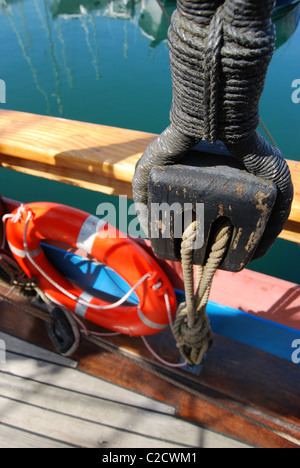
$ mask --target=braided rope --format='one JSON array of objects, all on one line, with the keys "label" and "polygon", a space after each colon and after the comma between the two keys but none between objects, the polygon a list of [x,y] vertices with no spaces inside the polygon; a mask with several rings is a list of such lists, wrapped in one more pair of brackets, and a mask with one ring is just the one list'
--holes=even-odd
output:
[{"label": "braided rope", "polygon": [[[255,253],[255,258],[263,256],[274,242],[284,226],[289,215],[293,196],[293,188],[290,173],[286,162],[278,149],[267,142],[257,131],[259,120],[259,101],[264,88],[266,73],[275,48],[275,29],[271,19],[275,0],[177,0],[177,9],[173,14],[168,34],[173,92],[172,106],[170,112],[171,125],[148,147],[137,165],[133,181],[133,193],[135,202],[146,205],[148,201],[148,181],[152,167],[174,164],[182,161],[187,153],[203,138],[214,144],[218,139],[222,141],[235,158],[241,161],[246,170],[264,179],[276,183],[278,195],[265,232]],[[147,210],[141,210],[139,218],[142,227],[147,234]]]},{"label": "braided rope", "polygon": [[193,249],[193,245],[196,236],[197,222],[195,221],[188,226],[183,235],[181,247],[181,253],[183,276],[185,284],[186,302],[180,305],[178,309],[174,325],[174,332],[181,355],[192,365],[199,365],[201,362],[205,353],[212,344],[212,333],[208,316],[206,310],[208,300],[214,276],[223,259],[229,244],[232,233],[232,227],[230,223],[225,222],[222,226],[217,229],[213,239],[212,246],[205,266],[197,267],[198,285],[195,295],[194,291]]}]

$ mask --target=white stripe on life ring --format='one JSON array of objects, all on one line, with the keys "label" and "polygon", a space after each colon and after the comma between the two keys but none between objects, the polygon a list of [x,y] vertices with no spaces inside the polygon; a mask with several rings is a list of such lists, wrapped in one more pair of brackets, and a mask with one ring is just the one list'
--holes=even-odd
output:
[{"label": "white stripe on life ring", "polygon": [[[88,308],[88,305],[84,305],[79,303],[81,302],[77,302],[75,309],[75,314],[83,318],[85,318],[85,315]],[[81,300],[86,301],[84,302],[89,303],[92,301],[94,297],[88,293],[87,292],[83,292],[79,297],[78,299]]]},{"label": "white stripe on life ring", "polygon": [[149,327],[154,329],[161,330],[165,329],[169,324],[169,323],[165,325],[155,323],[148,319],[142,312],[140,307],[138,307],[138,315],[140,319],[143,323]]},{"label": "white stripe on life ring", "polygon": [[[10,249],[15,255],[19,257],[24,258],[26,257],[26,251],[24,250],[19,249],[15,247],[10,243],[8,242]],[[29,253],[31,257],[35,257],[39,255],[41,251],[41,247],[39,247],[35,250],[31,251],[29,251]]]},{"label": "white stripe on life ring", "polygon": [[95,216],[91,215],[85,220],[82,226],[78,236],[76,244],[78,249],[81,249],[87,253],[91,254],[92,249],[96,235],[101,226],[106,223]]}]

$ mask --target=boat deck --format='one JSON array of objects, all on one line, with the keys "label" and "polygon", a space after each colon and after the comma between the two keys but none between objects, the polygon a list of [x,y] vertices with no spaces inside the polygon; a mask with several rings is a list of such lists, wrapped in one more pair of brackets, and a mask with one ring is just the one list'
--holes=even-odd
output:
[{"label": "boat deck", "polygon": [[79,370],[77,361],[59,356],[52,352],[1,332],[0,337],[7,344],[7,362],[0,365],[1,382],[0,397],[0,447],[17,448],[68,448],[77,447],[100,448],[193,448],[197,447],[242,448],[248,445],[178,418],[176,407],[157,401],[85,373]]},{"label": "boat deck", "polygon": [[[235,447],[300,448],[299,367],[294,364],[250,347],[216,335],[215,343],[208,355],[200,375],[193,375],[185,371],[167,371],[164,378],[139,364],[152,360],[140,339],[121,336],[108,339],[112,350],[100,348],[84,339],[71,359],[60,356],[54,351],[42,321],[25,313],[24,308],[29,307],[23,298],[14,294],[8,296],[12,301],[1,300],[0,338],[6,347],[6,362],[0,365],[1,380],[0,393],[0,447],[50,447],[157,448]],[[176,362],[176,348],[170,346],[168,336],[164,332],[149,340],[165,359]],[[1,298],[7,293],[7,288],[0,286]],[[159,365],[156,370],[166,372]],[[117,355],[114,350],[122,351]]]}]

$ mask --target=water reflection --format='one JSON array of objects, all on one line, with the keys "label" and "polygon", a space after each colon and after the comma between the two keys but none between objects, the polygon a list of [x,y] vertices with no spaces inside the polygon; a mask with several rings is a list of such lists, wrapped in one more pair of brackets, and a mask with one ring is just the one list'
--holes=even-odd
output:
[{"label": "water reflection", "polygon": [[274,16],[274,22],[276,26],[276,50],[289,40],[295,31],[299,23],[300,17],[300,2],[292,7],[284,9],[281,11],[279,10]]},{"label": "water reflection", "polygon": [[[145,45],[137,47],[133,37],[132,29],[139,30],[148,41],[146,46],[153,50],[159,49],[159,45],[167,42],[168,20],[176,7],[176,0],[159,0],[164,9],[164,13],[157,0],[0,0],[0,16],[7,18],[7,29],[1,33],[6,41],[5,50],[9,50],[10,34],[14,35],[21,53],[29,67],[35,88],[44,101],[44,108],[41,113],[52,114],[51,101],[55,101],[56,115],[65,116],[65,83],[76,92],[75,76],[81,74],[86,82],[85,70],[90,69],[89,73],[97,83],[103,76],[102,68],[110,66],[118,59],[120,65],[120,57],[117,57],[116,47],[123,47],[123,59],[127,60],[129,51],[129,24],[131,29],[131,42],[136,48],[134,54],[145,53]],[[274,17],[277,31],[276,48],[280,47],[291,37],[299,22],[300,16],[300,4],[278,11]],[[109,47],[111,57],[110,62],[102,56],[107,52],[108,34],[111,34],[112,42]],[[167,51],[165,47],[164,52],[166,67],[168,63]],[[73,53],[77,47],[76,61]],[[47,55],[47,64],[42,58]],[[106,38],[102,31],[106,27]],[[116,37],[118,42],[112,45]],[[43,76],[47,70],[47,77]],[[108,20],[107,24],[102,21]]]},{"label": "water reflection", "polygon": [[[91,27],[95,37],[95,30],[94,17],[102,15],[113,19],[130,20],[141,29],[144,34],[151,39],[150,47],[154,47],[163,41],[167,39],[168,22],[156,0],[52,0],[49,4],[49,9],[53,19],[81,19],[84,28],[86,32],[86,38],[89,49],[91,50],[91,40],[89,37],[88,25]],[[21,10],[24,3],[28,3],[33,2],[42,22],[44,22],[47,14],[47,8],[45,8],[45,12],[41,15],[40,8],[43,2],[36,0],[0,0],[0,14],[12,15],[12,10],[9,5],[18,4]],[[176,6],[176,0],[162,0],[162,4],[170,17]],[[26,19],[23,11],[22,29],[25,31],[28,27],[28,20]],[[96,62],[96,55],[92,58]]]},{"label": "water reflection", "polygon": [[[50,10],[54,19],[58,17],[67,18],[80,18],[90,15],[90,19],[94,15],[103,15],[115,19],[131,20],[139,27],[145,35],[151,39],[150,47],[154,47],[163,41],[167,39],[168,22],[163,13],[161,8],[156,0],[53,0],[50,6]],[[169,18],[176,7],[176,0],[162,0],[162,4]]]},{"label": "water reflection", "polygon": [[[46,113],[49,114],[50,110],[50,105],[49,98],[41,83],[40,82],[37,69],[34,65],[31,57],[32,41],[30,34],[27,20],[24,11],[23,6],[23,2],[19,0],[0,0],[0,12],[5,13],[8,18],[11,27],[16,36],[17,40],[23,56],[27,63],[31,71],[33,80],[37,91],[42,95],[45,101],[46,107]],[[20,31],[20,23],[16,22],[10,5],[14,3],[18,3],[24,34],[26,39],[24,39]]]},{"label": "water reflection", "polygon": [[[140,16],[139,21],[139,25],[141,29],[147,36],[151,38],[152,42],[150,44],[151,47],[155,47],[161,42],[167,39],[167,33],[169,25],[169,22],[166,18],[161,8],[156,0],[149,0],[143,7]],[[167,1],[162,3],[165,13],[169,19],[176,7],[176,2],[171,1]]]},{"label": "water reflection", "polygon": [[97,10],[101,10],[106,7],[109,1],[105,0],[53,0],[50,4],[50,10],[54,18],[61,16],[77,16],[84,15],[93,11]]},{"label": "water reflection", "polygon": [[[49,4],[49,9],[53,19],[61,19],[80,18],[82,21],[82,25],[86,32],[86,39],[89,49],[93,56],[94,66],[97,67],[97,54],[91,48],[91,39],[89,36],[88,26],[92,27],[93,43],[96,38],[94,16],[102,15],[114,19],[131,20],[141,29],[143,33],[151,39],[150,47],[155,47],[163,41],[167,39],[168,22],[159,5],[156,0],[52,0]],[[299,4],[287,9],[278,9],[274,16],[274,20],[277,30],[277,39],[276,46],[279,47],[288,40],[295,30],[299,21],[300,15],[300,6]],[[0,12],[10,14],[9,5],[19,3],[21,11],[24,3],[28,2],[33,2],[38,13],[42,21],[47,21],[47,7],[43,8],[46,12],[42,15],[39,9],[42,2],[38,0],[0,0]],[[172,13],[176,7],[176,0],[160,0],[168,17],[171,17]],[[23,9],[22,16],[22,26],[27,35],[27,40],[29,46],[30,40],[27,21]],[[101,76],[97,70],[97,72],[98,79]]]},{"label": "water reflection", "polygon": [[[161,8],[156,0],[53,0],[50,6],[50,10],[54,19],[60,16],[65,17],[80,17],[85,16],[91,13],[103,14],[111,18],[139,20],[134,22],[136,22],[146,36],[147,35],[152,41],[149,46],[154,47],[163,41],[167,39],[167,32],[169,24],[164,15]],[[274,17],[277,33],[276,48],[278,48],[286,42],[291,36],[297,27],[300,17],[300,5],[296,4],[289,7],[278,7],[275,11]],[[165,11],[166,15],[170,18],[176,6],[176,0],[162,0],[161,3]]]},{"label": "water reflection", "polygon": [[[169,25],[168,21],[165,16],[170,17],[176,7],[176,0],[162,0],[161,3],[165,11],[164,15],[161,8],[156,0],[53,0],[49,7],[54,19],[58,17],[81,17],[88,16],[92,18],[92,14],[102,14],[108,17],[117,19],[132,20],[140,27],[143,33],[151,39],[150,47],[154,47],[163,41],[167,39],[167,33]],[[276,48],[278,48],[286,42],[293,34],[299,22],[300,16],[300,3],[289,7],[279,7],[275,10],[274,19],[277,33]],[[11,0],[12,3],[19,0]]]},{"label": "water reflection", "polygon": [[[133,28],[138,28],[143,35],[149,39],[149,45],[153,50],[162,42],[167,40],[168,22],[156,0],[53,0],[49,2],[45,0],[0,0],[0,14],[8,19],[6,31],[1,32],[5,38],[13,31],[21,53],[31,72],[33,83],[37,92],[43,97],[46,106],[42,113],[51,114],[51,100],[56,99],[56,114],[64,117],[65,111],[62,88],[66,77],[69,88],[74,88],[74,70],[75,64],[71,65],[72,50],[69,44],[80,44],[80,62],[89,57],[96,81],[100,80],[102,75],[101,70],[100,49],[102,45],[100,37],[104,24],[99,22],[100,18],[106,18],[112,21],[117,20],[123,23],[117,27],[123,31],[123,59],[128,59],[128,20]],[[55,90],[50,93],[46,88],[45,81],[41,76],[44,70],[41,69],[42,54],[47,54],[49,58],[46,68],[51,67],[51,83],[55,85]],[[176,0],[162,0],[167,13],[170,17],[176,6]],[[39,48],[39,55],[35,52]]]},{"label": "water reflection", "polygon": [[93,13],[106,12],[104,13],[113,18],[119,18],[126,19],[133,18],[136,14],[137,9],[139,9],[140,0],[111,1],[109,0],[53,0],[49,7],[54,19],[60,16],[76,17]]}]

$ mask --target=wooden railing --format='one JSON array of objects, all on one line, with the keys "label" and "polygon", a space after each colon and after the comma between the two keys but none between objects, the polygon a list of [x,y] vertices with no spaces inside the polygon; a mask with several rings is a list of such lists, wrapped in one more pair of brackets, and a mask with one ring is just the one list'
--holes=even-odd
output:
[{"label": "wooden railing", "polygon": [[[126,195],[132,199],[131,183],[134,172],[135,165],[147,146],[157,136],[153,134],[51,117],[6,110],[0,110],[0,162],[2,167],[11,169],[24,173],[70,184],[92,190],[114,195]],[[288,160],[295,189],[295,193],[290,217],[280,237],[290,241],[300,243],[300,163]]]}]

